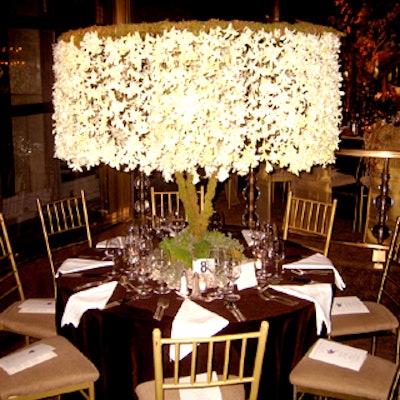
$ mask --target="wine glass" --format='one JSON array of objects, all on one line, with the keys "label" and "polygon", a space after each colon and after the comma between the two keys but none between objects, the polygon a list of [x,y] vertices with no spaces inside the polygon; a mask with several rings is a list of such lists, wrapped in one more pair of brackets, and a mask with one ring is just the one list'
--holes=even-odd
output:
[{"label": "wine glass", "polygon": [[140,259],[140,247],[138,239],[136,236],[130,235],[127,240],[125,244],[125,248],[127,263],[127,269],[126,271],[129,279],[132,280],[136,277],[137,273],[136,267]]},{"label": "wine glass", "polygon": [[140,258],[136,265],[136,268],[138,284],[136,286],[136,291],[140,298],[145,299],[151,297],[152,293],[152,287],[147,282],[148,278],[151,273],[152,269],[152,256],[151,254],[141,257]]},{"label": "wine glass", "polygon": [[213,285],[216,285],[216,288],[208,293],[207,297],[215,299],[222,299],[224,296],[223,286],[224,276],[224,272],[222,264],[223,256],[223,249],[218,247],[210,248],[208,255],[208,269],[212,274],[214,279],[213,281]]},{"label": "wine glass", "polygon": [[272,274],[271,269],[273,250],[273,241],[270,235],[266,235],[259,238],[254,244],[252,248],[252,253],[254,257],[259,263],[260,267],[255,263],[256,274],[259,285],[263,285],[268,282],[269,279]]},{"label": "wine glass", "polygon": [[238,301],[241,297],[238,293],[234,293],[235,285],[236,281],[239,279],[241,272],[241,264],[240,260],[233,256],[231,258],[224,260],[223,264],[223,268],[225,275],[226,279],[225,292],[224,296],[225,300],[232,302]]},{"label": "wine glass", "polygon": [[168,218],[168,226],[170,233],[170,237],[174,237],[186,227],[186,223],[183,211],[180,209],[181,210],[176,210],[171,213]]},{"label": "wine glass", "polygon": [[285,258],[285,254],[284,241],[281,239],[277,238],[274,240],[273,247],[273,252],[272,256],[274,267],[274,272],[271,278],[272,283],[277,283],[281,281],[282,279],[283,272],[283,268],[282,268]]},{"label": "wine glass", "polygon": [[106,244],[104,252],[105,259],[111,260],[113,262],[113,266],[111,271],[107,273],[107,277],[108,276],[112,278],[119,277],[121,272],[123,260],[123,246],[121,246],[120,241],[115,238],[110,238],[106,240]]},{"label": "wine glass", "polygon": [[153,267],[159,271],[159,276],[158,285],[154,288],[154,292],[158,294],[166,294],[171,291],[167,284],[165,280],[165,272],[170,268],[171,264],[170,254],[168,250],[159,248],[153,249],[152,260]]}]

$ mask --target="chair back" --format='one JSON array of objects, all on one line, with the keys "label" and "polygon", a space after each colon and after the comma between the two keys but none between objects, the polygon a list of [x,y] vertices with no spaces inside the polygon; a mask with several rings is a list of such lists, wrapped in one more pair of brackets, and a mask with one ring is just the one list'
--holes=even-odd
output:
[{"label": "chair back", "polygon": [[[250,384],[249,400],[256,400],[257,396],[269,326],[268,321],[262,321],[259,331],[234,334],[229,334],[204,338],[183,338],[175,339],[162,337],[160,329],[156,328],[153,331],[153,351],[156,400],[163,400],[165,391],[173,389],[188,389],[210,387],[223,387],[233,385]],[[175,356],[171,368],[172,372],[169,377],[165,377],[165,369],[169,363],[170,345]],[[181,346],[191,346],[191,353],[180,361],[179,357]],[[213,380],[213,372],[218,375],[218,380]],[[199,374],[205,374],[205,378],[199,380]],[[184,372],[183,362],[188,369]],[[204,357],[202,363],[199,356]],[[182,380],[182,375],[188,379]]]},{"label": "chair back", "polygon": [[4,305],[4,308],[16,301],[25,300],[24,292],[18,271],[8,234],[7,228],[3,213],[0,213],[0,304]]},{"label": "chair back", "polygon": [[324,256],[328,256],[332,234],[337,204],[337,199],[333,199],[331,202],[327,202],[308,199],[295,196],[289,190],[283,224],[283,239],[288,240],[289,233],[304,234],[311,236],[311,238],[322,239],[319,245],[316,239],[315,243],[308,241],[300,241],[303,246],[315,251],[321,252]]},{"label": "chair back", "polygon": [[54,253],[62,249],[75,245],[82,244],[86,244],[92,248],[92,240],[84,191],[82,189],[79,195],[43,203],[37,198],[37,205],[43,233],[53,278],[55,280],[56,269],[56,265],[54,261]]},{"label": "chair back", "polygon": [[400,264],[400,215],[396,219],[395,228],[391,240],[382,275],[380,286],[378,291],[377,302],[380,303],[385,302],[388,307],[391,308],[395,315],[400,314],[400,280],[399,282]]},{"label": "chair back", "polygon": [[[150,187],[151,202],[152,224],[154,228],[155,222],[155,218],[158,217],[165,218],[175,212],[182,216],[183,206],[178,191],[156,191],[154,187]],[[201,211],[203,211],[204,207],[204,187],[202,184],[197,192],[199,199],[198,199]]]}]

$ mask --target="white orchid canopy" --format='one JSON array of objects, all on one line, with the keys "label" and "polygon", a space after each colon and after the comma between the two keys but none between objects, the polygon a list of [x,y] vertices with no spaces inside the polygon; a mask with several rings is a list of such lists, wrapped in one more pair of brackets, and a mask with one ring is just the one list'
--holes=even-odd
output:
[{"label": "white orchid canopy", "polygon": [[303,32],[289,26],[266,30],[267,24],[258,24],[256,30],[251,24],[237,29],[234,23],[216,24],[209,28],[194,32],[172,23],[164,23],[162,32],[145,34],[134,28],[142,24],[114,27],[128,33],[112,36],[102,35],[94,29],[81,33],[81,42],[77,44],[74,32],[60,39],[54,47],[54,63],[55,81],[53,93],[54,113],[55,157],[66,161],[72,169],[91,168],[102,163],[127,171],[138,168],[146,174],[160,170],[166,180],[171,180],[175,172],[186,172],[192,174],[195,183],[199,179],[198,170],[202,170],[206,177],[216,176],[222,182],[232,170],[243,176],[263,161],[268,171],[275,165],[288,168],[291,172],[309,171],[313,165],[325,165],[334,162],[334,152],[338,146],[341,115],[341,75],[339,71],[340,39],[336,33],[324,30],[315,33]]}]

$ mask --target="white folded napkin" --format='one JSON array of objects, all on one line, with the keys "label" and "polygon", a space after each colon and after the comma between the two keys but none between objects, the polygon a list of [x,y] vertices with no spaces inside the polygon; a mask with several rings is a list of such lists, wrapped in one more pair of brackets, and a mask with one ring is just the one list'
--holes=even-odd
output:
[{"label": "white folded napkin", "polygon": [[336,286],[341,290],[345,289],[346,285],[337,269],[335,268],[330,259],[319,253],[313,255],[292,263],[282,265],[284,269],[329,269],[333,270],[335,281]]},{"label": "white folded napkin", "polygon": [[270,285],[269,287],[275,290],[303,299],[314,302],[316,313],[317,335],[321,333],[323,324],[324,322],[327,329],[327,333],[331,333],[331,325],[330,314],[332,302],[332,285],[327,283],[317,283],[319,284],[297,285]]},{"label": "white folded napkin", "polygon": [[124,236],[118,236],[111,239],[107,239],[99,242],[96,244],[96,248],[99,249],[106,249],[108,245],[114,248],[124,248],[125,238]]},{"label": "white folded napkin", "polygon": [[71,323],[75,328],[79,325],[81,318],[85,311],[92,309],[103,309],[109,300],[115,289],[118,283],[117,281],[113,281],[73,294],[68,300],[62,317],[61,326]]},{"label": "white folded napkin", "polygon": [[[177,313],[172,324],[171,338],[198,337],[209,337],[217,333],[229,324],[228,320],[222,317],[217,314],[206,309],[189,299],[185,299]],[[184,345],[180,347],[180,359],[182,359],[191,353],[191,345]],[[175,358],[175,347],[171,345],[170,352],[170,357],[173,361]]]},{"label": "white folded napkin", "polygon": [[111,266],[115,263],[111,260],[99,260],[79,258],[67,258],[61,265],[57,271],[56,276],[57,278],[61,274],[66,274],[81,271],[93,269],[103,267]]}]

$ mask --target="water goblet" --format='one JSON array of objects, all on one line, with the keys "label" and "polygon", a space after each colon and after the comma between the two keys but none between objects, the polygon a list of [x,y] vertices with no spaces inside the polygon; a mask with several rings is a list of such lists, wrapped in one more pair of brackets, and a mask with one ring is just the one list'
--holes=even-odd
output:
[{"label": "water goblet", "polygon": [[273,254],[274,272],[271,278],[272,283],[277,283],[281,281],[282,279],[283,270],[282,268],[285,257],[285,254],[284,241],[278,238],[274,240],[273,247]]},{"label": "water goblet", "polygon": [[104,253],[105,259],[109,259],[113,262],[113,266],[111,271],[107,273],[107,277],[114,278],[119,277],[121,272],[123,260],[123,246],[121,246],[120,241],[114,238],[106,239],[106,244]]},{"label": "water goblet", "polygon": [[171,238],[172,237],[174,237],[186,227],[186,223],[185,218],[182,212],[178,211],[174,211],[169,215],[168,220],[168,226]]},{"label": "water goblet", "polygon": [[225,300],[232,302],[238,301],[241,297],[238,293],[234,293],[235,285],[236,281],[239,279],[241,272],[241,261],[233,257],[229,260],[225,260],[223,267],[225,275],[227,281],[225,287],[225,292],[224,296]]},{"label": "water goblet", "polygon": [[224,296],[223,286],[224,278],[224,272],[222,264],[223,254],[223,249],[218,247],[209,249],[208,258],[208,270],[212,273],[213,279],[211,283],[214,289],[207,294],[207,297],[215,299],[222,299]]},{"label": "water goblet", "polygon": [[140,258],[136,265],[137,277],[138,284],[136,286],[136,291],[139,297],[142,299],[150,298],[152,294],[152,289],[151,285],[149,285],[147,281],[151,273],[152,267],[152,256],[148,255]]},{"label": "water goblet", "polygon": [[158,248],[153,250],[152,261],[153,267],[159,271],[159,276],[158,285],[154,288],[154,292],[158,294],[166,294],[171,291],[167,284],[165,280],[165,272],[170,268],[171,264],[170,254],[168,250]]}]

